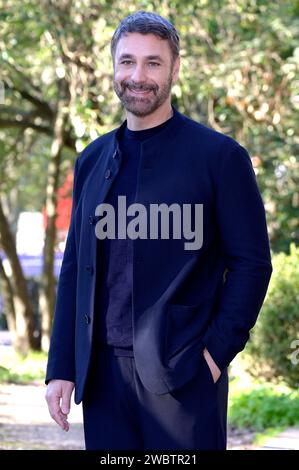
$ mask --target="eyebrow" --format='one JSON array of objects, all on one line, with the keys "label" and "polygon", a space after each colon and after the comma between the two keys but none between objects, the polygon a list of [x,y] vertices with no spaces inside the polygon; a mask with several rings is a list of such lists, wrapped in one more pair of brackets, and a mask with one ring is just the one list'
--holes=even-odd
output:
[{"label": "eyebrow", "polygon": [[[157,60],[161,62],[165,62],[164,61],[161,56],[157,55],[149,55],[144,57],[149,60]],[[121,55],[118,60],[120,61],[126,59],[133,59],[134,57],[134,55],[126,53],[125,53]]]}]

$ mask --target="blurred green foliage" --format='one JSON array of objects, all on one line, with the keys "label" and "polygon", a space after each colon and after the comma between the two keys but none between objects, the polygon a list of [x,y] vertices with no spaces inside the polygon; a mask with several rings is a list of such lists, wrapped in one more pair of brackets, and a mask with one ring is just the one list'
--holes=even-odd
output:
[{"label": "blurred green foliage", "polygon": [[299,424],[299,395],[298,391],[288,392],[281,392],[276,390],[275,387],[259,386],[255,386],[250,392],[243,392],[235,395],[231,398],[229,410],[229,423],[233,426],[240,428],[250,428],[256,431],[263,431],[272,428],[284,428],[290,426],[294,426]]},{"label": "blurred green foliage", "polygon": [[124,117],[122,109],[114,92],[112,82],[113,73],[109,47],[113,32],[123,17],[139,9],[153,10],[173,21],[181,36],[182,67],[180,81],[173,87],[173,102],[184,113],[234,137],[249,150],[265,202],[273,251],[287,251],[290,241],[298,242],[299,228],[299,172],[296,112],[299,108],[298,81],[299,47],[299,3],[294,0],[278,0],[274,2],[263,0],[161,0],[144,0],[132,2],[127,0],[58,0],[0,0],[0,61],[1,79],[5,86],[5,104],[0,106],[0,137],[3,144],[0,151],[0,189],[6,194],[11,211],[11,222],[15,221],[20,210],[40,210],[45,200],[46,177],[59,84],[62,79],[67,81],[70,95],[69,118],[67,129],[69,140],[64,152],[61,176],[72,166],[75,155],[90,141],[119,124]]},{"label": "blurred green foliage", "polygon": [[47,354],[40,352],[32,352],[25,358],[8,348],[6,353],[2,348],[1,352],[0,367],[0,383],[10,383],[27,384],[32,382],[43,381],[45,377]]},{"label": "blurred green foliage", "polygon": [[257,323],[252,332],[251,338],[246,347],[247,359],[247,368],[251,375],[273,381],[283,380],[291,387],[298,389],[299,383],[299,332],[298,328],[299,322],[299,248],[292,244],[289,254],[281,253],[273,256],[273,272],[266,299]]}]

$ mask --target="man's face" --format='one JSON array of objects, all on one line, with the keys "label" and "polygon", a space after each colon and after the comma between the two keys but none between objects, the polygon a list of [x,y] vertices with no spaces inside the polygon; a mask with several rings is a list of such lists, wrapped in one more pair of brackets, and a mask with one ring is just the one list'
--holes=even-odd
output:
[{"label": "man's face", "polygon": [[117,95],[127,111],[131,112],[135,116],[143,117],[152,113],[157,109],[170,97],[171,87],[173,83],[177,78],[179,69],[179,58],[173,64],[172,55],[168,41],[160,38],[152,34],[143,35],[138,33],[130,33],[121,37],[116,47],[114,65],[114,88]]}]

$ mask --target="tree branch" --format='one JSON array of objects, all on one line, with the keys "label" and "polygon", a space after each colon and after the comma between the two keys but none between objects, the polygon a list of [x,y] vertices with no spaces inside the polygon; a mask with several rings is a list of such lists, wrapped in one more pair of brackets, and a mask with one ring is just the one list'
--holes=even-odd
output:
[{"label": "tree branch", "polygon": [[[54,135],[52,127],[37,125],[32,122],[24,120],[19,121],[15,120],[7,119],[0,119],[0,128],[24,128],[22,129],[30,128],[36,131],[44,134],[48,136],[53,137]],[[70,132],[67,132],[64,139],[65,146],[71,150],[76,151],[75,143],[75,139],[71,136]]]},{"label": "tree branch", "polygon": [[38,131],[47,135],[52,136],[53,134],[50,127],[38,125],[25,119],[19,120],[0,118],[0,128],[30,128]]},{"label": "tree branch", "polygon": [[4,80],[5,87],[10,90],[16,92],[17,92],[25,99],[35,106],[39,111],[39,113],[46,117],[50,119],[54,119],[54,112],[50,106],[47,102],[43,101],[37,96],[31,93],[24,89],[17,87],[14,83],[11,85],[6,81]]}]

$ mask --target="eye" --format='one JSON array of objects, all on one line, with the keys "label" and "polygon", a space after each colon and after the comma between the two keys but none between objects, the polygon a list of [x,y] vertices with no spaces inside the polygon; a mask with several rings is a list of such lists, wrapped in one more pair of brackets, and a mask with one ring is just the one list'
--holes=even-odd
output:
[{"label": "eye", "polygon": [[123,60],[121,63],[121,64],[128,65],[132,64],[133,62],[130,60]]},{"label": "eye", "polygon": [[152,67],[156,67],[160,66],[160,63],[154,62],[149,62],[149,65]]}]

